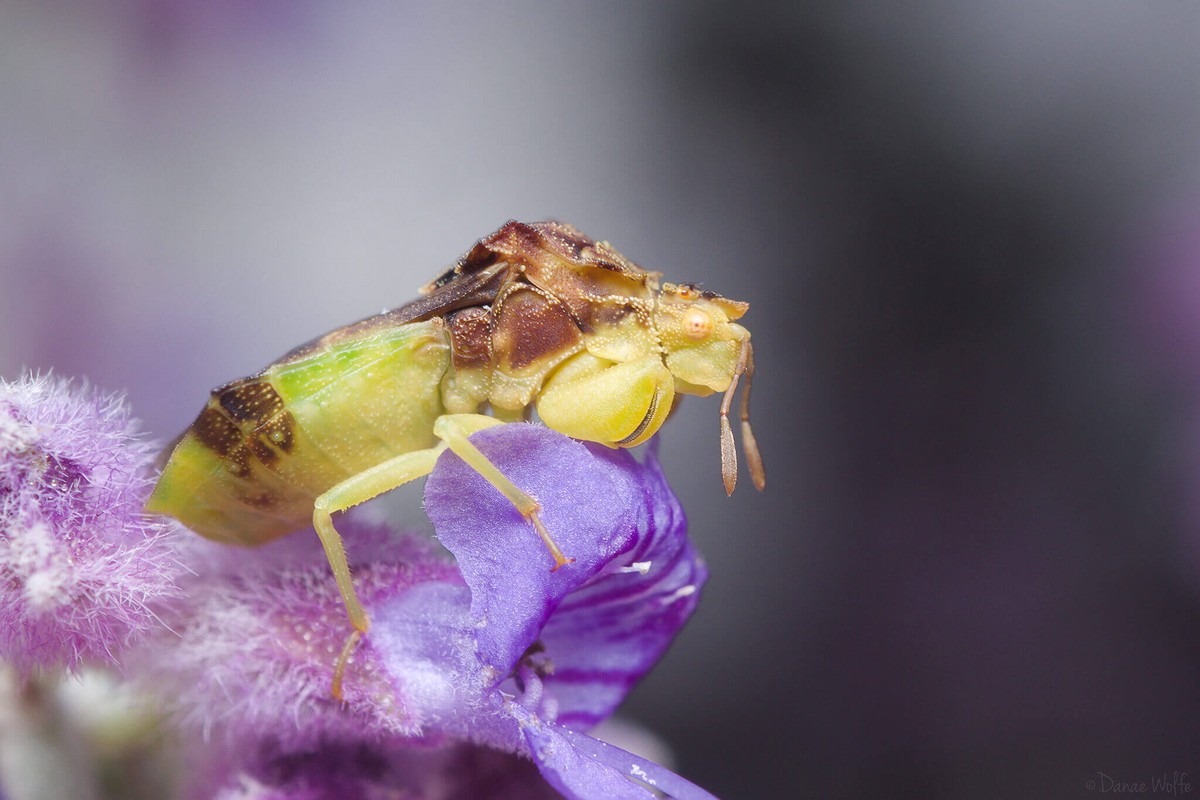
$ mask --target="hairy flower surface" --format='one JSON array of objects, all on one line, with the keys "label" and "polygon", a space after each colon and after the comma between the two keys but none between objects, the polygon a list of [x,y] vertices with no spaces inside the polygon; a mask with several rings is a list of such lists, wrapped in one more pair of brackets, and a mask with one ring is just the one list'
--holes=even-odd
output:
[{"label": "hairy flower surface", "polygon": [[511,423],[482,431],[471,439],[517,484],[538,498],[546,526],[575,562],[554,572],[552,559],[530,525],[494,488],[450,452],[443,454],[425,489],[426,509],[440,541],[456,558],[452,561],[422,541],[342,520],[361,598],[373,621],[347,672],[344,705],[329,696],[331,667],[349,629],[337,592],[312,535],[280,541],[260,551],[258,571],[246,566],[202,576],[200,607],[181,626],[182,637],[158,670],[179,680],[179,697],[187,712],[209,728],[222,728],[244,760],[230,787],[251,786],[264,797],[278,785],[279,766],[300,755],[317,760],[351,747],[389,765],[399,747],[406,757],[446,761],[446,747],[482,746],[531,759],[550,786],[572,798],[650,798],[654,787],[680,798],[709,795],[660,767],[581,733],[608,715],[657,660],[696,606],[706,570],[687,540],[685,519],[653,459],[642,465],[628,453],[579,443],[540,426]]},{"label": "hairy flower surface", "polygon": [[145,633],[160,626],[154,608],[178,594],[175,581],[180,569],[165,541],[167,522],[143,516],[141,509],[150,487],[151,448],[141,440],[122,400],[51,377],[26,377],[14,382],[0,382],[0,655],[20,669],[75,667],[85,660],[115,663],[120,652]]}]

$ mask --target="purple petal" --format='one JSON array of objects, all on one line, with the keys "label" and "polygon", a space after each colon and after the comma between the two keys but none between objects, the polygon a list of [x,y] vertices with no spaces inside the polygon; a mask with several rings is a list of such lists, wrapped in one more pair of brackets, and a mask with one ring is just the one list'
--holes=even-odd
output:
[{"label": "purple petal", "polygon": [[714,796],[661,766],[601,741],[561,726],[541,721],[521,707],[514,704],[509,709],[519,722],[535,761],[544,778],[556,789],[572,800],[653,800],[663,795],[680,800],[716,800]]},{"label": "purple petal", "polygon": [[687,538],[685,514],[667,485],[656,459],[651,455],[640,469],[643,518],[638,527],[644,531],[634,549],[621,555],[588,583],[564,599],[543,630],[541,638],[555,671],[544,678],[546,689],[558,703],[556,722],[583,730],[608,717],[636,682],[654,666],[697,606],[708,571]]},{"label": "purple petal", "polygon": [[[197,559],[208,568],[195,583],[197,605],[181,625],[181,638],[158,667],[176,679],[181,700],[206,727],[224,727],[242,751],[230,757],[230,765],[251,764],[257,748],[279,764],[308,763],[306,754],[356,746],[384,769],[432,746],[467,742],[533,758],[549,783],[571,797],[656,797],[650,787],[670,787],[684,798],[709,796],[651,763],[553,723],[555,712],[566,725],[582,727],[605,717],[656,660],[694,608],[706,569],[687,541],[685,518],[652,457],[644,466],[626,452],[582,445],[536,425],[505,425],[472,438],[520,486],[533,493],[543,506],[545,522],[575,562],[555,572],[541,540],[508,501],[454,456],[442,457],[427,487],[427,509],[442,540],[458,558],[458,567],[412,538],[372,533],[351,516],[342,521],[359,593],[373,623],[346,675],[346,704],[335,703],[328,694],[333,658],[349,630],[336,588],[313,535],[286,538],[230,562],[217,556]],[[298,797],[315,786],[313,773],[299,783],[246,766],[253,791],[293,790]],[[227,787],[230,797],[259,797],[240,785]],[[366,769],[363,786],[373,785],[376,775]]]},{"label": "purple petal", "polygon": [[532,643],[562,598],[600,571],[613,557],[633,546],[637,533],[637,501],[642,495],[632,473],[637,463],[627,452],[600,459],[578,442],[541,426],[509,423],[473,434],[471,441],[519,487],[539,500],[542,521],[565,553],[576,561],[552,572],[553,559],[531,525],[511,503],[451,451],[443,453],[426,485],[426,510],[442,543],[454,554],[472,595],[471,614],[476,625],[481,659],[502,679]]},{"label": "purple petal", "polygon": [[369,640],[384,669],[403,686],[412,714],[418,714],[427,730],[488,743],[512,751],[513,736],[503,730],[477,731],[487,682],[475,651],[474,627],[469,620],[470,591],[459,583],[431,582],[402,593],[385,597],[367,606],[373,621]]}]

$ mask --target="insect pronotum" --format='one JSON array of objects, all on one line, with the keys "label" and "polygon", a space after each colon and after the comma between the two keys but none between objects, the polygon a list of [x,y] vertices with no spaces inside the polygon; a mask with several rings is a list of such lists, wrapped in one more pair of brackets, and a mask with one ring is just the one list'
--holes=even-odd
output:
[{"label": "insect pronotum", "polygon": [[726,491],[733,493],[738,463],[728,416],[739,378],[744,378],[741,412],[743,448],[754,484],[761,490],[766,476],[749,423],[748,406],[753,363],[749,332],[735,322],[749,306],[687,284],[660,283],[658,273],[642,270],[605,242],[594,241],[563,222],[509,223],[482,240],[411,303],[336,330],[292,350],[260,372],[215,389],[203,411],[176,442],[146,509],[173,516],[206,538],[248,546],[259,545],[312,524],[321,539],[353,628],[333,670],[333,695],[340,698],[345,664],[370,622],[355,592],[341,538],[331,516],[430,472],[439,454],[448,446],[505,495],[528,520],[543,541],[556,569],[570,563],[540,520],[538,503],[516,486],[467,439],[471,433],[501,422],[527,418],[534,409],[544,424],[573,438],[628,448],[646,441],[661,428],[678,394],[724,394],[720,407],[722,475]]}]

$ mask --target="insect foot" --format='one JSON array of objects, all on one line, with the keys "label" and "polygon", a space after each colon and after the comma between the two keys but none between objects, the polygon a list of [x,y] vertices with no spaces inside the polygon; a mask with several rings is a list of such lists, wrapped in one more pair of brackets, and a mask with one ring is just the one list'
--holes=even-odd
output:
[{"label": "insect foot", "polygon": [[468,437],[472,434],[504,424],[492,417],[471,414],[441,416],[434,424],[434,433],[445,442],[449,448],[483,479],[508,499],[520,514],[531,523],[555,562],[551,572],[573,562],[574,558],[566,556],[549,532],[541,518],[542,507],[537,500],[522,490],[475,445]]},{"label": "insect foot", "polygon": [[542,522],[538,512],[540,508],[535,508],[524,515],[530,520],[538,534],[550,552],[556,562],[551,571],[556,571],[560,568],[574,562],[575,558],[565,556]]}]

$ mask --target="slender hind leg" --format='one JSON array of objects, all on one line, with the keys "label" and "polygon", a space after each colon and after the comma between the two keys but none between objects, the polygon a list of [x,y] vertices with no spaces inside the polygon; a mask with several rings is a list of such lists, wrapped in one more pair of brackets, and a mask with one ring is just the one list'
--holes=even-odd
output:
[{"label": "slender hind leg", "polygon": [[507,498],[530,521],[552,555],[556,569],[575,560],[564,555],[537,515],[540,508],[534,499],[514,485],[467,437],[480,430],[503,423],[491,417],[474,414],[457,414],[438,417],[433,431],[444,443],[432,448],[408,452],[374,466],[343,481],[315,499],[313,521],[331,567],[353,630],[347,638],[335,666],[331,692],[336,699],[343,699],[342,686],[346,666],[359,641],[369,630],[370,620],[354,589],[342,538],[333,525],[332,514],[346,510],[431,472],[440,453],[449,447]]},{"label": "slender hind leg", "polygon": [[342,538],[333,525],[331,514],[344,511],[430,472],[444,446],[433,448],[409,452],[379,464],[336,485],[318,497],[314,502],[313,524],[321,541],[341,595],[353,630],[346,641],[336,663],[332,685],[332,693],[335,698],[342,700],[342,680],[347,663],[358,641],[369,629],[370,621],[355,592]]}]

